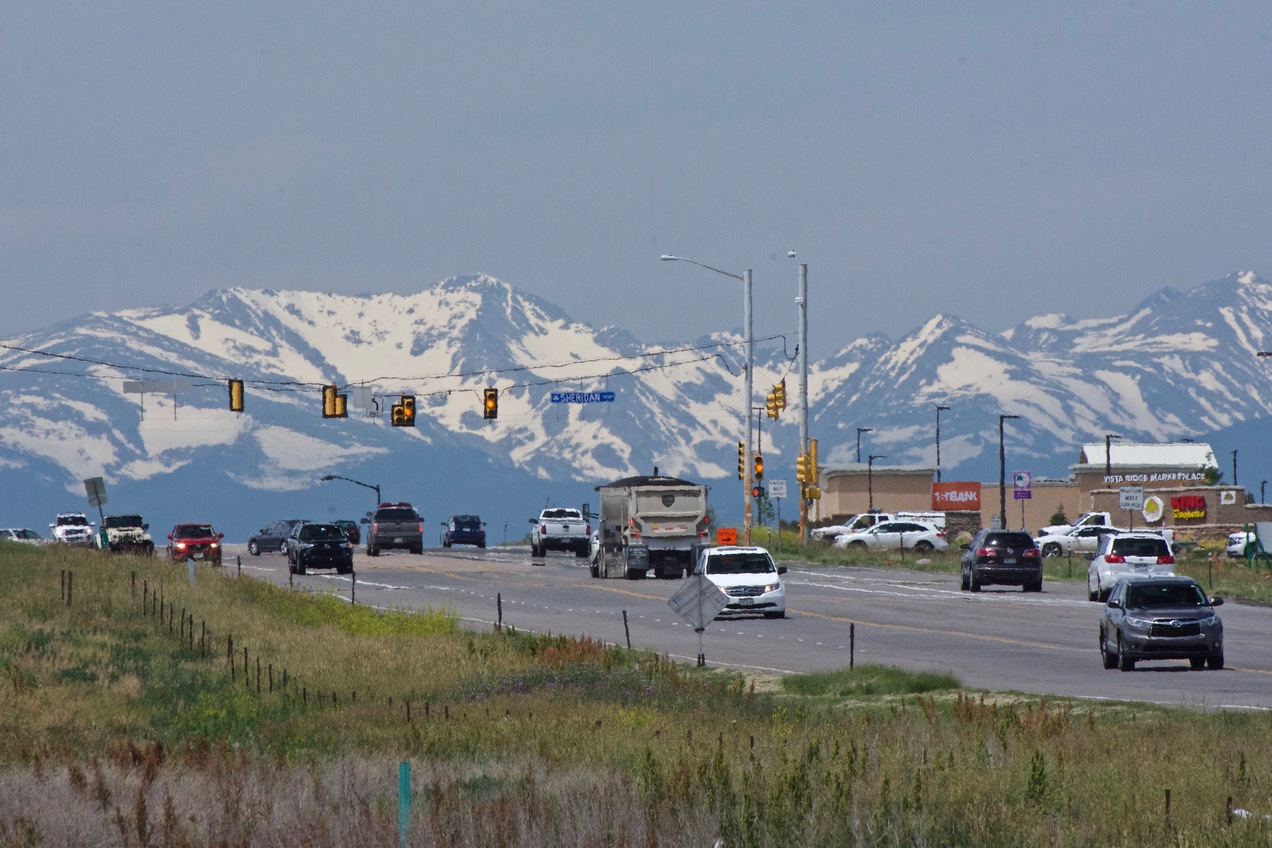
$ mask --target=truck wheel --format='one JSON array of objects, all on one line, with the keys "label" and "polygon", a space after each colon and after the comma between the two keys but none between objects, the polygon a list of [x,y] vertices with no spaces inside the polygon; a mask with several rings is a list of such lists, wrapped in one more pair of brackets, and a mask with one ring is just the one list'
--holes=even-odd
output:
[{"label": "truck wheel", "polygon": [[367,550],[367,555],[370,557],[378,557],[380,552],[378,547],[372,545],[368,545]]},{"label": "truck wheel", "polygon": [[301,575],[305,575],[307,572],[306,566],[303,561],[301,561],[298,559],[296,563],[296,569],[295,573]]}]

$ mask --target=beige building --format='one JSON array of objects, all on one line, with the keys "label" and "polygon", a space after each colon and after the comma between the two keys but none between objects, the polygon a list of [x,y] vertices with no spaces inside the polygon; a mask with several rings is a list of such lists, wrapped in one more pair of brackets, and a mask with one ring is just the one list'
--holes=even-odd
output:
[{"label": "beige building", "polygon": [[[1004,501],[1007,527],[1022,527],[1035,533],[1060,510],[1070,520],[1087,511],[1109,511],[1122,526],[1147,527],[1239,527],[1254,521],[1272,521],[1272,507],[1246,503],[1246,492],[1239,486],[1206,483],[1219,475],[1210,445],[1188,442],[1161,444],[1122,444],[1111,440],[1082,446],[1069,479],[1034,478],[1028,481],[1029,499],[1016,500],[1013,470],[1009,469],[1003,491],[997,482],[963,482],[967,495],[979,491],[978,507],[982,526],[988,526]],[[823,522],[876,508],[885,511],[924,511],[943,507],[934,504],[934,467],[856,465],[820,469],[821,498],[813,515]],[[1119,507],[1120,489],[1128,486],[1141,488],[1146,504],[1143,510],[1127,511]],[[945,473],[944,485],[959,485]]]}]

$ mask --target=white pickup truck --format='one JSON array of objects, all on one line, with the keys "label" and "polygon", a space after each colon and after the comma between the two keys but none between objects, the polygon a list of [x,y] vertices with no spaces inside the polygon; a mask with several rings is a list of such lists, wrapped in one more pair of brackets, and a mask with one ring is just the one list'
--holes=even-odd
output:
[{"label": "white pickup truck", "polygon": [[1076,528],[1083,527],[1113,527],[1113,522],[1111,514],[1107,512],[1086,512],[1069,524],[1063,524],[1051,525],[1042,527],[1037,535],[1039,537],[1058,534],[1064,534]]},{"label": "white pickup truck", "polygon": [[543,510],[537,519],[530,519],[530,523],[534,526],[530,535],[532,557],[541,558],[550,550],[573,552],[579,558],[586,558],[589,552],[591,528],[586,518],[579,509],[554,507]]},{"label": "white pickup truck", "polygon": [[926,512],[918,511],[902,511],[894,513],[878,511],[872,511],[854,515],[842,524],[816,528],[809,531],[812,538],[832,541],[839,536],[844,534],[865,531],[879,523],[899,520],[918,521],[931,524],[940,529],[944,529],[946,522],[945,512],[933,511]]}]

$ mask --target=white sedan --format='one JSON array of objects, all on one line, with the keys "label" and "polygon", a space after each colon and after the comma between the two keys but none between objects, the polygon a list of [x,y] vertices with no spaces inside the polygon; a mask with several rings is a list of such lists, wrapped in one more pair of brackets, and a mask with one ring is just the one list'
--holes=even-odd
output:
[{"label": "white sedan", "polygon": [[1128,532],[1124,529],[1098,525],[1094,526],[1080,526],[1062,533],[1042,535],[1036,539],[1036,545],[1044,557],[1052,557],[1093,552],[1098,548],[1100,536],[1115,533]]},{"label": "white sedan", "polygon": [[934,525],[910,521],[891,521],[881,523],[867,530],[838,536],[833,544],[838,548],[912,549],[919,552],[944,551],[949,547],[944,535],[944,531]]}]

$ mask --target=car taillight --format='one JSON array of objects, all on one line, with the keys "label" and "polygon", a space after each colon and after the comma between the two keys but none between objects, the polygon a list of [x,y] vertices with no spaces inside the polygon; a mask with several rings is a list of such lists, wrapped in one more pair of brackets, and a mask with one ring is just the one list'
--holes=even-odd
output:
[{"label": "car taillight", "polygon": [[1025,558],[1040,558],[1041,555],[1039,549],[1035,548],[1025,550],[1021,555]]},{"label": "car taillight", "polygon": [[1124,556],[1111,553],[1105,556],[1106,563],[1118,564],[1126,561]]},{"label": "car taillight", "polygon": [[1173,555],[1163,555],[1157,557],[1157,564],[1173,565],[1175,562]]},{"label": "car taillight", "polygon": [[424,532],[423,522],[422,521],[417,524],[417,531],[422,536]]},{"label": "car taillight", "polygon": [[943,529],[937,529],[936,531],[936,535],[943,538],[945,535],[945,533]]},{"label": "car taillight", "polygon": [[991,558],[997,556],[999,553],[995,548],[985,547],[976,550],[975,555],[979,557]]}]

